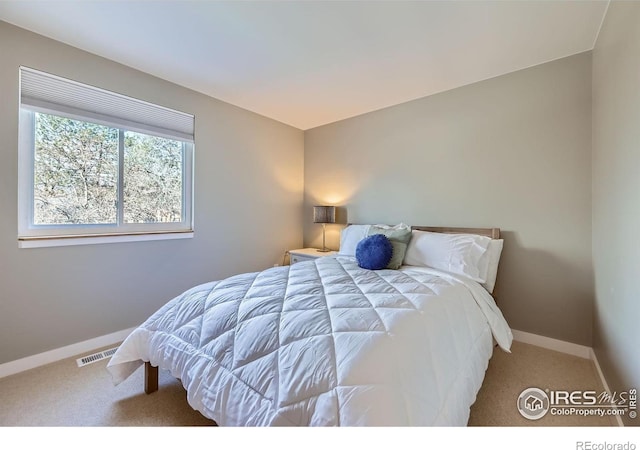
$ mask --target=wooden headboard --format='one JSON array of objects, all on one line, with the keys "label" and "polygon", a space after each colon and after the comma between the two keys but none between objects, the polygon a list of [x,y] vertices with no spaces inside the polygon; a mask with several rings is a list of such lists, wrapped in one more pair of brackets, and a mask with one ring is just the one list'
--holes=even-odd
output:
[{"label": "wooden headboard", "polygon": [[[500,239],[500,228],[474,228],[452,227],[443,227],[421,226],[411,226],[411,230],[426,231],[439,233],[456,234],[475,234],[489,237],[493,239]],[[356,225],[353,223],[347,223],[346,226],[352,225]]]},{"label": "wooden headboard", "polygon": [[475,234],[489,237],[493,239],[500,239],[500,228],[471,228],[449,227],[438,227],[416,226],[411,226],[412,230],[435,232],[439,233],[456,234]]}]

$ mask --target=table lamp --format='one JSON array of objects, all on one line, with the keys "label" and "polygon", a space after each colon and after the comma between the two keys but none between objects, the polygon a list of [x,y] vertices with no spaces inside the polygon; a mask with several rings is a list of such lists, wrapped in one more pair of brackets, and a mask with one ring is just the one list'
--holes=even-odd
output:
[{"label": "table lamp", "polygon": [[323,227],[323,244],[322,249],[317,250],[320,252],[326,252],[330,251],[325,244],[325,239],[326,223],[335,223],[335,206],[314,206],[313,213],[314,213],[313,218],[314,223],[321,223]]}]

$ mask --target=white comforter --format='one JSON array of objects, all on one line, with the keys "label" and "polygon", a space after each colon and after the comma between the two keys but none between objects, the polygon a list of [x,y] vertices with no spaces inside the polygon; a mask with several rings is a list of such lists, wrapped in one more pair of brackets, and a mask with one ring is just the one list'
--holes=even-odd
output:
[{"label": "white comforter", "polygon": [[193,287],[167,304],[131,333],[107,365],[116,385],[128,377],[145,361],[169,371],[183,382],[191,406],[220,425],[333,425],[348,426],[465,425],[493,350],[492,335],[504,350],[509,351],[512,338],[510,329],[490,295],[477,283],[430,269],[409,267],[393,270],[372,271],[359,268],[353,257],[328,257],[242,275]]}]

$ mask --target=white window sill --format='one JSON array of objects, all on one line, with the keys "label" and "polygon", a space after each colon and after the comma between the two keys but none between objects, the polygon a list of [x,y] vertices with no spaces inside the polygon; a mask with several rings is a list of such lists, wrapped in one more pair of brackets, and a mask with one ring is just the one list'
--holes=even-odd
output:
[{"label": "white window sill", "polygon": [[109,235],[85,236],[53,237],[39,238],[23,238],[18,240],[18,248],[33,248],[84,245],[114,243],[161,240],[182,239],[194,238],[194,231],[188,232],[145,233],[135,234]]}]

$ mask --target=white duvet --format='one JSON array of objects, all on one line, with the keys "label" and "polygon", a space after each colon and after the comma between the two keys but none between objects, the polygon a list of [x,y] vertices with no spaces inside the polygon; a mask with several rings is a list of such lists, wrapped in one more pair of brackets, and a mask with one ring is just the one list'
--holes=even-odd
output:
[{"label": "white duvet", "polygon": [[190,406],[223,426],[315,425],[336,426],[421,426],[465,426],[493,350],[493,337],[506,352],[510,349],[512,337],[509,328],[491,296],[478,283],[430,269],[405,266],[399,270],[372,271],[359,268],[353,257],[329,257],[242,275],[194,287],[166,304],[129,335],[107,365],[116,385],[128,377],[145,361],[169,371],[185,385]]}]

